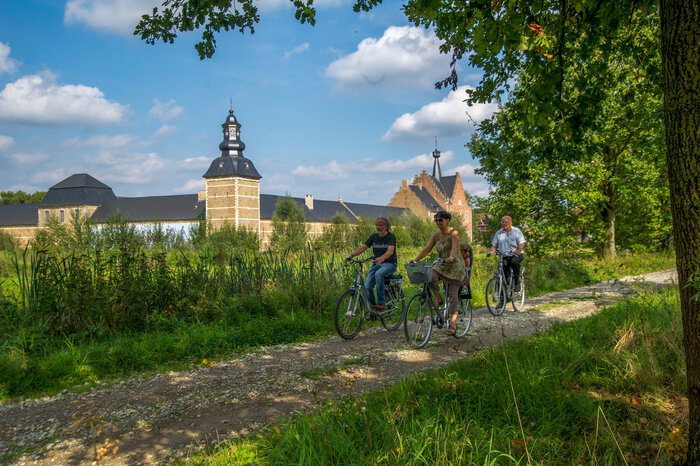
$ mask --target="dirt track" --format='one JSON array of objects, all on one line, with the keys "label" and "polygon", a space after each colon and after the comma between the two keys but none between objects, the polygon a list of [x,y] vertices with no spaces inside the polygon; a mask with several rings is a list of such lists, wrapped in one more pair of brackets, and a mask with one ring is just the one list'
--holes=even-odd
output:
[{"label": "dirt track", "polygon": [[[420,351],[408,348],[401,331],[389,332],[376,328],[364,331],[355,340],[345,341],[335,335],[310,343],[262,348],[244,357],[189,371],[165,374],[124,382],[112,387],[80,394],[66,393],[53,397],[0,406],[0,455],[25,453],[12,459],[9,464],[91,464],[99,458],[101,464],[152,464],[161,459],[177,457],[206,442],[245,435],[280,416],[293,412],[313,409],[320,401],[368,391],[412,373],[444,364],[506,339],[512,339],[540,332],[556,322],[574,320],[594,313],[602,305],[634,292],[638,286],[665,286],[677,279],[675,270],[647,274],[527,299],[524,311],[516,313],[511,309],[498,318],[492,317],[485,308],[475,310],[470,335],[461,341],[445,336],[444,329],[435,331],[428,347]],[[309,377],[315,367],[318,377]]]}]

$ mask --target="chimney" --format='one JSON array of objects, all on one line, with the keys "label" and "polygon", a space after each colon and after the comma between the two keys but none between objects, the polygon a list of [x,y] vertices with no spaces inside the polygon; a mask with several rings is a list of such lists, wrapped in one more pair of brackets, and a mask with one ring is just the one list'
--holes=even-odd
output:
[{"label": "chimney", "polygon": [[314,206],[313,195],[309,194],[308,194],[306,195],[305,196],[305,203],[306,207],[310,210],[313,210]]},{"label": "chimney", "polygon": [[408,187],[408,181],[409,180],[406,179],[402,180],[402,187]]},{"label": "chimney", "polygon": [[197,193],[198,197],[198,201],[206,200],[206,190],[198,190]]}]

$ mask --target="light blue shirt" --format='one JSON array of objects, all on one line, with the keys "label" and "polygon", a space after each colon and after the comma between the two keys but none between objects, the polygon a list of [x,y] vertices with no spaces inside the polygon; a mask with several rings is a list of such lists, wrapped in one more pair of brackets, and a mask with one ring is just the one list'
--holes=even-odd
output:
[{"label": "light blue shirt", "polygon": [[526,241],[522,231],[516,227],[511,227],[511,231],[508,233],[502,228],[497,231],[492,240],[492,246],[496,247],[503,255],[508,256],[513,255],[515,251],[521,243],[525,243]]}]

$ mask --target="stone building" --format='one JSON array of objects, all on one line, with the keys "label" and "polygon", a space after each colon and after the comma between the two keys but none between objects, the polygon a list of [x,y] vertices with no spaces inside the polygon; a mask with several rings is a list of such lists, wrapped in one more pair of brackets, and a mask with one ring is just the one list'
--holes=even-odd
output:
[{"label": "stone building", "polygon": [[442,176],[439,159],[441,154],[437,147],[432,153],[434,160],[433,172],[430,176],[426,170],[415,176],[411,184],[406,180],[402,180],[401,186],[388,205],[394,207],[408,208],[422,218],[430,218],[435,212],[442,210],[454,213],[460,213],[470,241],[472,240],[472,206],[466,195],[461,177],[458,171],[452,176]]},{"label": "stone building", "polygon": [[[73,215],[88,217],[97,225],[104,224],[117,213],[141,230],[147,230],[158,224],[164,228],[185,235],[189,232],[189,228],[203,220],[218,228],[225,223],[247,228],[260,234],[263,248],[267,248],[272,232],[272,219],[279,196],[260,193],[260,175],[251,160],[244,156],[245,145],[240,138],[240,125],[230,109],[229,114],[222,126],[224,138],[218,147],[222,154],[212,161],[208,170],[204,173],[205,189],[195,194],[137,197],[120,197],[115,195],[112,188],[86,173],[72,175],[50,188],[41,203],[0,206],[0,230],[8,233],[24,245],[32,238],[37,230],[44,227],[52,216],[62,223],[70,221]],[[360,217],[375,218],[379,216],[399,216],[407,209],[396,207],[344,202],[339,198],[335,201],[315,200],[311,194],[302,198],[292,198],[304,211],[308,232],[311,238],[320,235],[333,217],[339,213],[353,222]]]}]

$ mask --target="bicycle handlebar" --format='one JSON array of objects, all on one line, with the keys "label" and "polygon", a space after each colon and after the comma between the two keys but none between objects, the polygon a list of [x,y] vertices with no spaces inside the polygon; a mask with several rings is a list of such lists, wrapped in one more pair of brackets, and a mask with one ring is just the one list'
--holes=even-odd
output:
[{"label": "bicycle handlebar", "polygon": [[355,259],[353,258],[346,258],[344,262],[347,264],[348,263],[362,264],[371,260],[375,260],[375,258],[374,257],[370,257],[362,260]]}]

